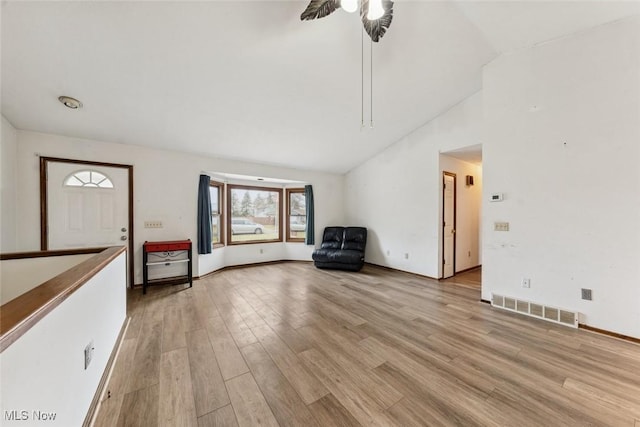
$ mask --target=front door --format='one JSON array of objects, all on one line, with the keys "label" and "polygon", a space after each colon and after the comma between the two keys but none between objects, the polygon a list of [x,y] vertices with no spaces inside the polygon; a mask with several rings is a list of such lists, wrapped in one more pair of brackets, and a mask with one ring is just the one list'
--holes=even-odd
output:
[{"label": "front door", "polygon": [[443,271],[442,278],[447,278],[452,277],[455,273],[455,247],[456,241],[455,237],[456,229],[456,205],[455,201],[456,195],[456,175],[449,172],[444,172],[443,179],[443,262]]},{"label": "front door", "polygon": [[[46,210],[47,250],[128,245],[130,236],[129,217],[129,169],[120,167],[112,167],[86,163],[46,161],[46,173],[47,205]],[[128,258],[129,266],[132,261]]]}]

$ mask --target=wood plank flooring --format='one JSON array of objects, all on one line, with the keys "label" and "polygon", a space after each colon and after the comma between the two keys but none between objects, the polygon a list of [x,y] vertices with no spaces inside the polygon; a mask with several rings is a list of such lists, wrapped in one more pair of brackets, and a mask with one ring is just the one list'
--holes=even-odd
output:
[{"label": "wood plank flooring", "polygon": [[640,345],[501,311],[479,301],[479,269],[443,282],[369,266],[358,273],[318,270],[310,263],[293,262],[227,270],[196,281],[191,289],[178,286],[150,288],[144,297],[138,289],[129,293],[128,310],[131,321],[107,388],[110,392],[101,405],[95,419],[95,426],[394,426],[542,426],[578,426],[591,425],[640,427]]}]

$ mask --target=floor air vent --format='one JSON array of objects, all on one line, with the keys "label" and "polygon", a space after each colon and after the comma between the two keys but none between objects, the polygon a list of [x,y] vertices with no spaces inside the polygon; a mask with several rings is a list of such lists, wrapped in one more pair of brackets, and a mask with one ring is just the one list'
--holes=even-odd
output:
[{"label": "floor air vent", "polygon": [[579,320],[579,313],[558,308],[557,307],[547,306],[515,298],[492,294],[492,306],[553,322],[577,328]]}]

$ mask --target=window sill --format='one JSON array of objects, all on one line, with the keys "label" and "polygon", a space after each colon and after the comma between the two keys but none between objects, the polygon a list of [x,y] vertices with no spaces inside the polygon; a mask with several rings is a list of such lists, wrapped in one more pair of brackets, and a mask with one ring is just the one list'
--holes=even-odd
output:
[{"label": "window sill", "polygon": [[277,243],[281,243],[284,241],[281,239],[277,240],[262,240],[248,241],[244,241],[232,242],[228,243],[228,246],[236,246],[247,245],[256,244]]}]

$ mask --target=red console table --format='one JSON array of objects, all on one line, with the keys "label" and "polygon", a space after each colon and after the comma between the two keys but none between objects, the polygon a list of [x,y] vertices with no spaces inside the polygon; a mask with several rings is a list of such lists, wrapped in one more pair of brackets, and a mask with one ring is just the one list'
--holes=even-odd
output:
[{"label": "red console table", "polygon": [[[180,284],[188,282],[192,288],[192,241],[188,240],[166,241],[160,241],[154,242],[146,241],[143,245],[143,294],[146,294],[146,290],[148,286],[158,284]],[[187,263],[187,275],[175,276],[149,280],[149,267],[167,265]]]}]

